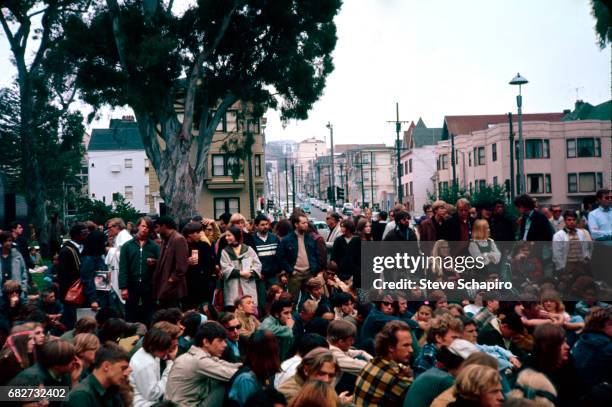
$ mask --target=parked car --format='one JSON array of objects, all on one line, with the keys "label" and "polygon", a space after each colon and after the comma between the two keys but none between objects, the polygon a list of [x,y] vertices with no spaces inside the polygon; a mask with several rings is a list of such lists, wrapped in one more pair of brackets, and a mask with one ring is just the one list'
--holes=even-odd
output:
[{"label": "parked car", "polygon": [[308,203],[305,202],[301,204],[301,206],[304,212],[310,214],[311,212],[311,205]]}]

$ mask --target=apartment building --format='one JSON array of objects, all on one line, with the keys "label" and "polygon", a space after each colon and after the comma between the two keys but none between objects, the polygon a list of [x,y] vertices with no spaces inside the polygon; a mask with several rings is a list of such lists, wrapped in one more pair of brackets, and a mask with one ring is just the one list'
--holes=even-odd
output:
[{"label": "apartment building", "polygon": [[[610,186],[612,174],[612,127],[610,119],[566,120],[572,117],[570,112],[558,113],[523,115],[523,136],[525,143],[525,182],[526,192],[536,197],[542,205],[560,204],[566,207],[578,207],[585,196],[593,195],[598,189]],[[504,185],[510,192],[510,126],[505,115],[487,116],[446,116],[441,140],[435,147],[436,166],[436,186],[438,191],[450,187],[453,180],[453,165],[451,153],[454,143],[455,159],[454,165],[455,179],[459,186],[474,192],[486,185]],[[515,136],[514,157],[516,161],[518,151],[517,123],[514,115],[513,130]],[[514,187],[517,192],[519,180],[517,176]],[[518,174],[515,160],[514,175]]]}]

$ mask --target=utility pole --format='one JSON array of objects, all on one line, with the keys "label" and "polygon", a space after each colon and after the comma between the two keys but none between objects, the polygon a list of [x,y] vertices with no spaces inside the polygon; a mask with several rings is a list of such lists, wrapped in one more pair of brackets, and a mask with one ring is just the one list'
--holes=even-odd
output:
[{"label": "utility pole", "polygon": [[370,151],[370,169],[371,189],[371,197],[370,208],[373,208],[374,204],[374,184],[373,177],[374,179],[373,164],[373,153],[374,152]]},{"label": "utility pole", "polygon": [[331,181],[330,185],[331,189],[331,203],[335,211],[335,189],[334,184],[335,184],[334,161],[334,150],[333,131],[333,127],[332,125],[329,121],[326,126],[330,131],[331,158]]},{"label": "utility pole", "polygon": [[295,179],[295,167],[293,163],[292,162],[291,166],[292,190],[292,203],[293,211],[295,211],[296,203],[295,204],[296,195],[295,184],[296,186]]},{"label": "utility pole", "polygon": [[359,165],[360,169],[361,181],[362,204],[362,208],[366,207],[365,206],[365,191],[364,184],[363,165],[363,156],[361,150],[359,154],[360,159],[360,163]]},{"label": "utility pole", "polygon": [[400,135],[402,123],[409,123],[406,121],[400,121],[399,116],[399,103],[396,102],[396,121],[386,121],[390,123],[395,123],[396,127],[396,149],[397,171],[396,169],[397,185],[398,203],[402,203],[403,199],[402,193],[401,174],[401,159],[400,155],[401,147]]},{"label": "utility pole", "polygon": [[515,187],[514,164],[514,150],[515,152],[513,128],[512,113],[510,112],[508,113],[509,131],[510,153],[510,181],[509,179],[510,185],[510,199],[513,200],[515,196]]},{"label": "utility pole", "polygon": [[288,213],[289,203],[289,197],[288,192],[289,194],[288,181],[288,162],[286,154],[284,158],[285,168],[285,179],[286,183],[285,187],[286,193],[286,209]]},{"label": "utility pole", "polygon": [[[343,163],[341,163],[339,164],[340,168],[340,184],[342,187],[344,178],[343,175]],[[345,191],[344,200],[345,203],[346,201],[346,195],[347,191]]]},{"label": "utility pole", "polygon": [[317,184],[318,186],[317,197],[320,201],[321,197],[321,184],[320,167],[320,163],[317,163],[317,180],[318,180]]},{"label": "utility pole", "polygon": [[[451,157],[452,179],[452,188],[453,192],[458,191],[456,177],[456,165],[455,154],[456,156],[455,149],[454,138],[454,134],[451,133]],[[476,158],[473,159],[476,160]]]}]

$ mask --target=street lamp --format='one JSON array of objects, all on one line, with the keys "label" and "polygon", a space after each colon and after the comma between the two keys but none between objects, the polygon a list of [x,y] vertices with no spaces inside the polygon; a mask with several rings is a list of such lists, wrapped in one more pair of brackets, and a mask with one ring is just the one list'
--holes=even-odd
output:
[{"label": "street lamp", "polygon": [[331,202],[333,209],[334,207],[333,211],[335,211],[335,189],[334,185],[335,183],[334,160],[334,152],[333,131],[333,127],[332,125],[329,121],[326,126],[330,131],[331,154],[331,181],[330,185],[331,189]]},{"label": "street lamp", "polygon": [[528,83],[528,80],[518,73],[509,83],[511,85],[519,85],[519,93],[516,98],[518,111],[518,141],[519,145],[517,174],[518,178],[518,195],[522,194],[526,192],[525,183],[525,171],[524,166],[525,152],[522,131],[522,96],[521,91],[523,85]]}]

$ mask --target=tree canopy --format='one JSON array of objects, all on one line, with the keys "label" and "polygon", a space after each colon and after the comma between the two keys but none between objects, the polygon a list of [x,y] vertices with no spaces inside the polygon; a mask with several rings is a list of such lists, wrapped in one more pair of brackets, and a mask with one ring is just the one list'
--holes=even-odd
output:
[{"label": "tree canopy", "polygon": [[238,101],[250,104],[253,118],[259,118],[268,107],[279,108],[283,119],[306,119],[313,104],[322,94],[327,76],[333,70],[332,53],[336,43],[336,29],[333,19],[341,5],[341,0],[199,0],[180,15],[172,11],[172,1],[146,0],[126,0],[120,4],[115,0],[96,3],[95,13],[87,20],[73,16],[65,26],[68,40],[62,45],[71,62],[79,66],[78,83],[83,99],[97,109],[104,105],[119,106],[128,105],[134,110],[147,154],[160,179],[161,192],[172,213],[178,216],[193,212],[207,169],[207,156],[215,129],[229,107]]}]

